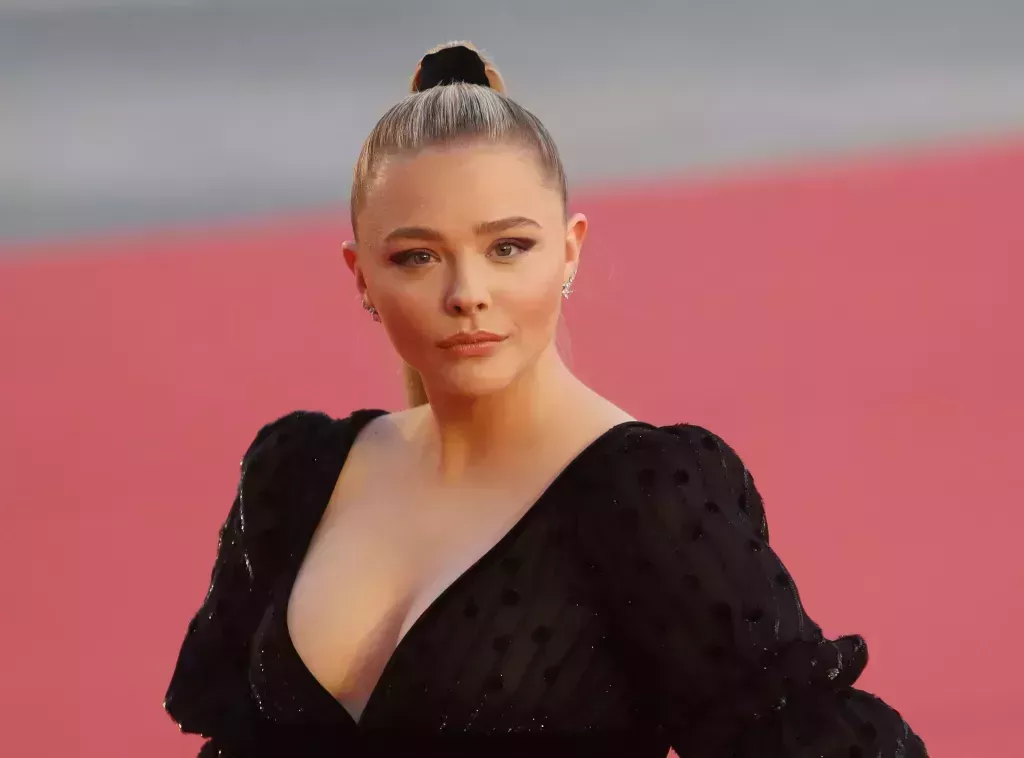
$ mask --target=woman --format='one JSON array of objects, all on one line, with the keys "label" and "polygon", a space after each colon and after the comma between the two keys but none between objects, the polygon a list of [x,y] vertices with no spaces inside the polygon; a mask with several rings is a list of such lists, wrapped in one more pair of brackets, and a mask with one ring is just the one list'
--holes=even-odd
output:
[{"label": "woman", "polygon": [[409,368],[410,409],[399,412],[360,410],[343,419],[299,411],[263,427],[243,458],[238,494],[223,529],[209,593],[188,630],[164,705],[183,731],[206,735],[205,755],[291,755],[612,755],[660,758],[672,747],[684,758],[707,756],[925,756],[925,748],[894,709],[852,687],[867,663],[866,645],[858,636],[829,641],[805,614],[788,573],[770,548],[761,498],[741,460],[721,439],[700,427],[643,424],[587,388],[565,368],[553,343],[562,296],[569,296],[588,222],[582,215],[566,217],[566,179],[552,139],[534,116],[506,97],[498,71],[466,45],[452,43],[425,56],[413,76],[413,94],[385,114],[366,141],[355,171],[351,207],[355,241],[343,248],[366,310],[380,323]]}]

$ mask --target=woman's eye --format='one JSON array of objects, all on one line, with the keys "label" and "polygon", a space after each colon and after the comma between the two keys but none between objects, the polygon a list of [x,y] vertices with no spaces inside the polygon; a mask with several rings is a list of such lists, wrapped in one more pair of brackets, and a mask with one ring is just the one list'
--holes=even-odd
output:
[{"label": "woman's eye", "polygon": [[426,251],[416,251],[414,250],[400,253],[392,257],[393,262],[401,266],[419,267],[429,264],[433,259],[433,254]]},{"label": "woman's eye", "polygon": [[501,259],[510,259],[528,251],[533,246],[532,242],[524,240],[505,240],[496,244],[492,250],[495,257]]}]

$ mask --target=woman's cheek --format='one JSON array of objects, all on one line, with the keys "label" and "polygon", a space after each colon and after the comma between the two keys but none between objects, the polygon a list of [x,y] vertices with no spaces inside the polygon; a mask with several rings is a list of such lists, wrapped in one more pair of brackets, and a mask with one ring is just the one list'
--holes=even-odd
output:
[{"label": "woman's cheek", "polygon": [[560,290],[545,279],[528,288],[522,288],[508,295],[510,321],[514,321],[524,337],[532,341],[546,341],[552,337],[560,313],[559,302]]},{"label": "woman's cheek", "polygon": [[433,334],[432,328],[436,328],[437,314],[431,312],[429,307],[413,297],[397,298],[385,304],[386,309],[381,311],[386,314],[384,320],[391,341],[402,358],[411,363],[416,363],[418,356],[422,356],[432,348],[436,340],[446,335]]}]

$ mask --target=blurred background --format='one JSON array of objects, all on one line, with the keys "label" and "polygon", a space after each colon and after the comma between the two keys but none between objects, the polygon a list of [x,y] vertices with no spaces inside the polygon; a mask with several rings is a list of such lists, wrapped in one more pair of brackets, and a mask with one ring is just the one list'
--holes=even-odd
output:
[{"label": "blurred background", "polygon": [[863,685],[900,709],[937,756],[1012,755],[1019,744],[1024,687],[1016,633],[1024,622],[1024,563],[1018,558],[1024,485],[1024,306],[1024,5],[1017,0],[721,0],[717,2],[286,0],[0,0],[0,503],[3,509],[0,722],[6,756],[187,756],[198,748],[162,712],[160,702],[188,621],[204,596],[220,523],[230,506],[240,456],[260,424],[297,407],[343,414],[357,407],[400,407],[399,367],[383,335],[363,313],[341,257],[352,163],[373,122],[401,96],[420,54],[448,39],[471,39],[494,57],[514,96],[541,117],[558,141],[572,182],[574,207],[591,217],[591,234],[566,317],[573,367],[586,381],[640,418],[707,425],[739,449],[765,496],[774,543],[795,576],[808,609],[828,634],[863,633],[873,654]]}]

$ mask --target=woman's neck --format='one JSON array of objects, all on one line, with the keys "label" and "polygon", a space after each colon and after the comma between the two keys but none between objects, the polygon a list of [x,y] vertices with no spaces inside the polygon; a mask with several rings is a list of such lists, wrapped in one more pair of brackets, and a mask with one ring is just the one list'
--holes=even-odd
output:
[{"label": "woman's neck", "polygon": [[421,429],[428,459],[444,481],[455,481],[474,471],[486,474],[496,461],[511,464],[537,453],[542,442],[549,438],[552,430],[577,412],[592,392],[569,372],[556,350],[552,349],[543,355],[531,369],[502,391],[479,397],[445,397],[432,399],[428,414],[424,413]]}]

